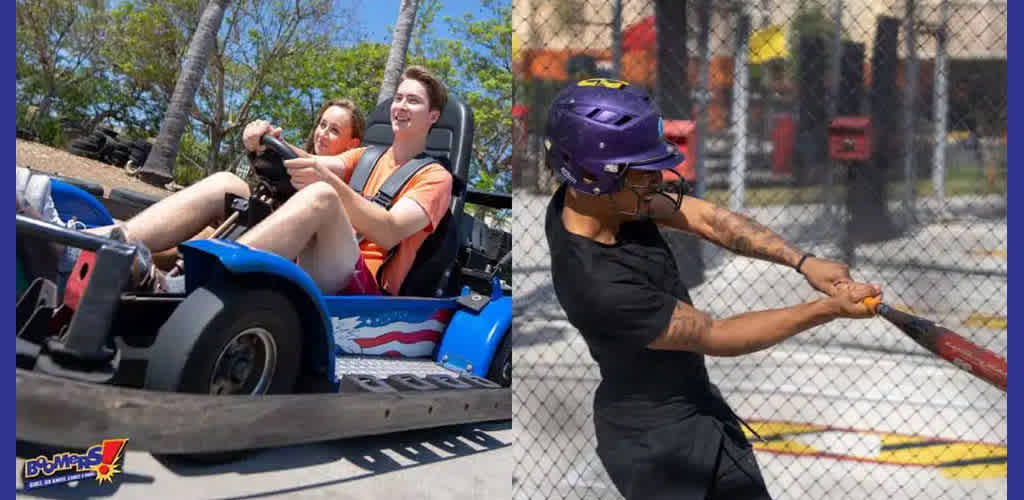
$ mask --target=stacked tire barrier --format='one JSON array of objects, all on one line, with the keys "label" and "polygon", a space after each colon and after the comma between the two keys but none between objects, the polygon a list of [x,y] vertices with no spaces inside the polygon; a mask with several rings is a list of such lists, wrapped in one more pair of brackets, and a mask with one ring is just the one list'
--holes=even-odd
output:
[{"label": "stacked tire barrier", "polygon": [[137,167],[144,164],[153,146],[144,140],[135,140],[119,139],[117,131],[102,125],[97,127],[90,133],[81,136],[71,141],[67,149],[73,154],[100,161],[119,167],[124,167],[130,163]]}]

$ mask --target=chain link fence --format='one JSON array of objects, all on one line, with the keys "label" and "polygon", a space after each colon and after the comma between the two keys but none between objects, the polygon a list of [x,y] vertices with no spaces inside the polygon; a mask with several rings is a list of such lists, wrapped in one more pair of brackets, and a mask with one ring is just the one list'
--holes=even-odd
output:
[{"label": "chain link fence", "polygon": [[[548,104],[564,85],[590,76],[623,79],[649,90],[664,111],[666,135],[688,154],[679,171],[696,185],[696,195],[755,217],[802,250],[849,263],[855,280],[883,284],[887,302],[953,329],[977,343],[1006,357],[1007,226],[1006,219],[1007,2],[959,0],[755,0],[750,2],[698,0],[515,0],[513,6],[515,93],[514,315],[516,459],[513,496],[520,499],[619,498],[595,453],[591,398],[601,376],[580,335],[566,320],[553,291],[542,217],[557,181],[543,165],[543,130]],[[934,357],[882,319],[833,321],[748,357],[707,359],[709,373],[730,404],[767,442],[752,441],[770,491],[775,498],[882,499],[995,498],[1006,495],[1007,395]],[[665,232],[697,308],[720,318],[755,310],[795,305],[817,294],[792,269],[738,256],[683,234]]]}]

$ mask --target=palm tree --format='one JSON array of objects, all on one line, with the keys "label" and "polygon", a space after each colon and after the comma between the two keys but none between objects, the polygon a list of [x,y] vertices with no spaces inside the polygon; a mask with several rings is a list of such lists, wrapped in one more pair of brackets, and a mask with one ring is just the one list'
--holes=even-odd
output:
[{"label": "palm tree", "polygon": [[384,73],[384,77],[377,101],[378,104],[394,95],[404,64],[406,53],[413,28],[419,0],[402,0]]},{"label": "palm tree", "polygon": [[231,0],[209,0],[204,9],[186,55],[185,62],[177,81],[163,122],[151,153],[139,174],[140,179],[153,184],[162,185],[173,180],[174,165],[179,143],[193,105],[195,95],[203,77],[209,57],[217,41],[217,35],[226,9]]}]

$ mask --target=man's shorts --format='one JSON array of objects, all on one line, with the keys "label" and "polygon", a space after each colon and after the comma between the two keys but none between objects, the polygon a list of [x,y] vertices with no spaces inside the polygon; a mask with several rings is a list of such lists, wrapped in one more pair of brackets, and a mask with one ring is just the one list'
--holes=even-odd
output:
[{"label": "man's shorts", "polygon": [[723,422],[711,416],[695,415],[676,423],[649,430],[628,429],[594,420],[598,441],[597,453],[609,475],[621,494],[628,500],[641,499],[733,499],[758,500],[771,499],[757,464],[752,448],[737,425]]},{"label": "man's shorts", "polygon": [[372,273],[368,268],[362,255],[360,255],[355,265],[355,271],[343,290],[339,291],[339,295],[383,295]]}]

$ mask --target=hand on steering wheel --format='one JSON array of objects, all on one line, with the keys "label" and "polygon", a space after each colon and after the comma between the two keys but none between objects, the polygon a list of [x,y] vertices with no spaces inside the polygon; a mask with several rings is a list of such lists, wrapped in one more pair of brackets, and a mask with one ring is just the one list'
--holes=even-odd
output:
[{"label": "hand on steering wheel", "polygon": [[297,158],[287,159],[283,162],[287,170],[292,185],[296,190],[300,190],[309,185],[319,181],[326,180],[322,165],[318,165],[316,157]]},{"label": "hand on steering wheel", "polygon": [[[280,139],[280,133],[276,138],[271,132],[262,136],[260,142],[262,146],[265,146],[279,155],[283,160],[287,160],[296,158],[299,156],[293,150]],[[281,129],[277,129],[279,133]]]},{"label": "hand on steering wheel", "polygon": [[243,145],[247,151],[261,153],[265,150],[262,141],[262,137],[269,135],[281,141],[282,128],[272,126],[268,121],[262,120],[255,120],[247,125],[243,132]]},{"label": "hand on steering wheel", "polygon": [[259,144],[269,153],[260,155],[253,160],[253,173],[268,190],[271,195],[279,202],[283,202],[296,192],[296,188],[293,184],[289,171],[284,165],[284,160],[292,159],[297,157],[296,153],[286,144],[269,133],[259,138]]}]

